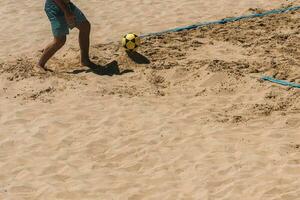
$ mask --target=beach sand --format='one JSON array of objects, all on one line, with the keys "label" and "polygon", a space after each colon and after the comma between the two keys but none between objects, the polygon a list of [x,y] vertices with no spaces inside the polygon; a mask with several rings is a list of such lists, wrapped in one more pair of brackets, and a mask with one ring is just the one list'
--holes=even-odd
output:
[{"label": "beach sand", "polygon": [[[163,1],[155,0],[140,1],[132,0],[121,1],[117,0],[102,1],[94,0],[73,0],[86,15],[92,24],[92,43],[105,43],[118,40],[127,32],[145,33],[167,29],[174,27],[191,24],[208,20],[212,20],[249,13],[249,8],[270,9],[279,7],[283,4],[286,5],[290,2],[299,2],[299,0],[294,1],[278,0],[259,0],[255,1],[247,0],[242,1],[228,0],[209,1],[197,0],[184,0],[179,2],[174,0]],[[52,35],[49,27],[50,25],[44,12],[44,0],[35,1],[33,0],[23,0],[19,2],[8,0],[0,0],[1,23],[0,34],[0,59],[4,59],[11,56],[30,53],[44,48],[46,44],[50,42]],[[77,39],[77,32],[73,30],[68,41],[68,46],[72,45]]]},{"label": "beach sand", "polygon": [[[237,199],[300,200],[300,90],[259,80],[262,74],[300,84],[300,29],[300,10],[292,12],[208,27],[144,39],[138,53],[127,55],[117,40],[111,40],[106,34],[105,42],[101,39],[93,44],[91,51],[92,59],[102,67],[94,71],[79,66],[79,48],[69,43],[47,65],[55,72],[42,74],[34,72],[33,67],[40,53],[33,46],[22,52],[25,47],[19,46],[23,56],[14,55],[8,56],[6,50],[0,50],[4,58],[0,63],[0,200],[30,200],[43,199],[48,200],[141,199],[182,199],[233,200]],[[220,1],[216,4],[192,1],[166,1],[160,4],[153,0],[162,11],[147,9],[148,1],[136,2],[126,1],[131,3],[136,11],[144,9],[137,19],[147,19],[140,28],[138,23],[132,23],[130,27],[141,33],[197,22],[280,7],[286,1],[245,1],[238,3],[231,1]],[[119,18],[132,20],[124,8],[124,2],[113,1],[104,5],[115,9],[102,11],[95,0],[90,5],[77,1],[93,20],[101,16],[108,16],[112,28]],[[47,38],[43,33],[49,31],[45,19],[37,19],[33,27],[37,32],[33,39],[20,36],[4,45],[15,50],[22,40],[38,43]],[[100,29],[107,21],[96,22],[93,34],[95,42],[102,32],[107,34],[110,30]],[[117,28],[112,31],[115,38],[130,28],[124,23],[116,23]],[[159,21],[148,18],[154,11],[168,20]],[[32,12],[39,6],[28,0],[23,2]],[[10,2],[1,3],[1,8],[16,5]],[[177,9],[187,7],[182,14]],[[45,25],[44,30],[39,25],[39,20]],[[76,39],[73,32],[70,41]],[[167,5],[171,7],[167,10],[162,8]],[[23,27],[23,31],[33,31]],[[217,9],[223,6],[222,13]],[[181,22],[175,16],[181,16]]]}]

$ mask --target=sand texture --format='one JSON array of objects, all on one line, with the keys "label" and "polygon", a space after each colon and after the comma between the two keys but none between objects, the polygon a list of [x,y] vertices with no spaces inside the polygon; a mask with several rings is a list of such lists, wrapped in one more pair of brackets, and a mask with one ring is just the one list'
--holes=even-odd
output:
[{"label": "sand texture", "polygon": [[[294,1],[278,0],[243,0],[239,1],[233,0],[217,0],[213,1],[195,0],[167,0],[163,1],[157,0],[128,0],[124,1],[116,0],[101,1],[97,0],[74,0],[73,2],[77,4],[91,22],[92,24],[92,39],[94,43],[105,43],[117,40],[125,33],[133,31],[137,33],[146,33],[194,23],[200,21],[213,20],[226,17],[249,13],[249,8],[270,9],[279,7],[283,4],[286,5],[292,2],[298,2],[299,0]],[[49,27],[50,25],[44,12],[44,0],[24,0],[20,1],[4,0],[0,0],[0,12],[1,16],[0,21],[1,25],[0,30],[0,59],[28,53],[43,49],[46,44],[51,40],[52,35]],[[77,33],[73,31],[67,45],[72,45],[77,39]]]},{"label": "sand texture", "polygon": [[[5,59],[0,65],[0,199],[7,200],[136,200],[195,200],[300,200],[300,90],[259,80],[260,75],[269,75],[279,79],[300,83],[300,10],[292,12],[208,27],[144,39],[138,53],[128,55],[116,40],[106,44],[94,43],[91,50],[92,59],[101,66],[94,70],[79,66],[79,48],[68,46],[51,60],[48,67],[55,71],[41,74],[34,71],[33,67],[40,52]],[[252,6],[253,2],[246,1],[243,6],[237,3],[237,7],[226,11],[229,15]],[[182,1],[182,6],[190,6],[191,11],[196,1]],[[259,1],[260,5],[270,6],[280,1]],[[189,16],[197,21],[195,11]],[[140,1],[144,9],[148,1]],[[209,3],[200,6],[204,6],[216,8]],[[215,16],[222,15],[215,10]],[[174,20],[169,26],[176,25]],[[90,1],[93,6],[97,1]],[[127,30],[124,26],[119,29]]]}]

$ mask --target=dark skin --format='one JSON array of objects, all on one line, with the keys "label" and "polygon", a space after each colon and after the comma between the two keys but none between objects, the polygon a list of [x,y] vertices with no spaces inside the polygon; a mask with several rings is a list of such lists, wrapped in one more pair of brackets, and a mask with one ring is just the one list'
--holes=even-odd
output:
[{"label": "dark skin", "polygon": [[[87,21],[75,25],[75,15],[69,10],[67,6],[64,2],[63,0],[53,0],[64,13],[65,18],[70,27],[75,26],[78,30],[79,28],[79,43],[81,54],[81,64],[84,66],[90,67],[94,67],[95,65],[94,63],[90,61],[89,57],[90,35],[91,26],[89,22]],[[55,37],[54,35],[54,38],[52,42],[46,46],[40,59],[38,63],[38,70],[44,70],[42,71],[48,70],[45,66],[47,62],[57,51],[63,47],[66,41],[66,36]]]}]

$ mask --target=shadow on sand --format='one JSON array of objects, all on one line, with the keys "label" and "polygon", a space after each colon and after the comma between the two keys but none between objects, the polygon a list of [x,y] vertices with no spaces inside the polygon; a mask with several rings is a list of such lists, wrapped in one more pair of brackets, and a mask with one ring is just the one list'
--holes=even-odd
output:
[{"label": "shadow on sand", "polygon": [[126,70],[120,71],[117,61],[111,61],[113,62],[109,63],[106,65],[105,66],[97,65],[96,64],[88,69],[80,69],[69,72],[66,73],[72,74],[89,73],[96,73],[94,74],[105,76],[103,75],[111,76],[116,75],[120,75],[132,72],[135,72],[132,70]]},{"label": "shadow on sand", "polygon": [[129,58],[137,64],[150,64],[150,60],[148,58],[141,54],[137,52],[133,51],[134,52],[128,51],[126,51],[127,54]]},{"label": "shadow on sand", "polygon": [[[109,76],[118,75],[122,75],[127,73],[134,72],[134,71],[130,69],[126,70],[120,71],[119,66],[117,61],[113,61],[103,66],[99,65],[95,64],[95,65],[90,67],[87,69],[80,69],[74,70],[70,72],[66,72],[69,74],[91,73],[94,73],[98,75],[105,75]],[[131,60],[137,64],[150,64],[150,60],[148,58],[137,52],[126,51],[127,55]]]}]

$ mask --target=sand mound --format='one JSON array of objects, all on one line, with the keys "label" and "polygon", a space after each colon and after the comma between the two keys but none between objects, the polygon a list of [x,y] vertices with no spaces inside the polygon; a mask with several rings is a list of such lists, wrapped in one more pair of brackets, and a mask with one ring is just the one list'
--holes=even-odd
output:
[{"label": "sand mound", "polygon": [[249,199],[298,199],[300,195],[299,169],[300,95],[299,89],[285,87],[258,80],[261,75],[270,75],[277,78],[300,83],[300,31],[300,11],[254,19],[221,25],[211,26],[195,30],[169,34],[144,39],[139,53],[127,55],[118,43],[100,44],[92,47],[92,58],[100,67],[93,70],[79,66],[78,49],[70,49],[51,60],[48,67],[55,71],[40,75],[32,70],[37,58],[22,58],[1,63],[0,82],[2,87],[0,93],[1,104],[0,113],[1,130],[0,139],[0,199],[66,199]]},{"label": "sand mound", "polygon": [[[262,75],[269,75],[277,78],[299,83],[300,79],[299,67],[300,55],[298,48],[300,44],[299,19],[299,11],[286,14],[276,15],[221,25],[207,27],[195,30],[152,37],[144,39],[142,47],[138,53],[126,54],[118,43],[100,44],[92,47],[92,59],[100,66],[93,70],[79,67],[78,49],[70,49],[62,55],[51,60],[49,67],[55,72],[42,74],[38,74],[33,71],[33,66],[36,61],[32,58],[21,58],[2,64],[1,74],[7,74],[10,85],[17,85],[14,95],[25,99],[29,96],[35,99],[50,92],[53,96],[63,90],[80,89],[88,90],[102,96],[112,95],[132,97],[137,96],[152,96],[187,95],[191,96],[202,95],[233,95],[246,91],[250,97],[260,91],[264,92],[266,96],[275,91],[283,91],[268,100],[273,104],[275,99],[285,98],[288,96],[295,97],[287,100],[289,105],[284,106],[283,110],[296,103],[299,93],[297,89],[285,88],[268,83],[262,82],[257,79]],[[40,91],[35,91],[36,80],[47,86]],[[112,76],[116,75],[114,79],[102,79],[101,76]],[[57,86],[53,86],[52,82],[57,82]],[[267,110],[272,109],[267,103]],[[91,85],[99,86],[93,89]]]},{"label": "sand mound", "polygon": [[[240,15],[255,11],[259,11],[261,9],[253,9],[248,12],[248,7],[266,9],[271,9],[279,7],[283,4],[285,5],[291,2],[299,4],[299,0],[294,0],[290,1],[284,0],[262,0],[258,1],[246,0],[239,2],[232,0],[220,0],[216,2],[193,0],[183,1],[179,2],[175,0],[163,1],[154,0],[142,1],[126,0],[128,1],[111,0],[104,2],[90,0],[87,4],[86,0],[74,0],[74,2],[86,15],[92,24],[92,40],[96,43],[105,43],[119,39],[122,34],[130,31],[146,33],[152,31],[157,31],[166,29],[172,27],[180,26],[201,21],[213,20],[231,16]],[[50,25],[44,12],[44,1],[24,0],[20,3],[16,4],[15,2],[7,0],[0,1],[0,13],[4,15],[0,20],[2,27],[0,34],[0,59],[4,59],[10,56],[14,56],[22,54],[29,54],[32,52],[45,47],[51,37]],[[68,40],[68,46],[77,41],[77,33],[72,32]],[[29,12],[24,12],[24,7],[30,8]]]}]

